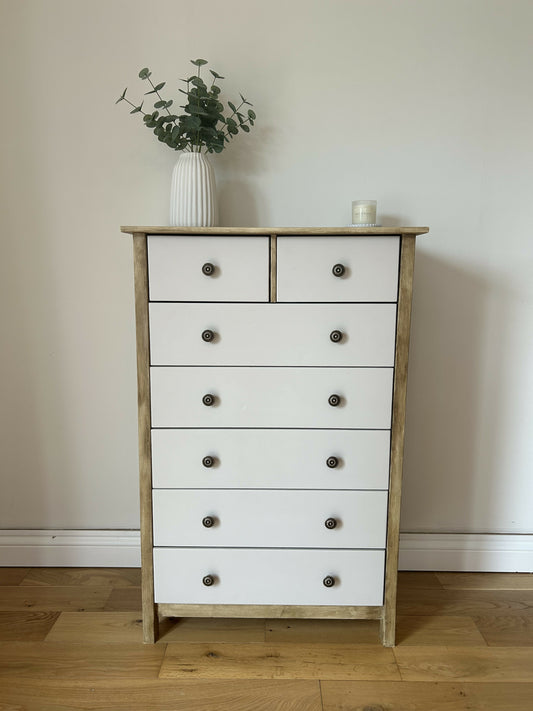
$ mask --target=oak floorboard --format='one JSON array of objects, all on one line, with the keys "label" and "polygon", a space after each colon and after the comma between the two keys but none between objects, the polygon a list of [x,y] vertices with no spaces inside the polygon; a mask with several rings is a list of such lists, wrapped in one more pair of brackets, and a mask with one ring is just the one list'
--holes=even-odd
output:
[{"label": "oak floorboard", "polygon": [[122,587],[141,586],[141,568],[47,568],[41,567],[29,569],[21,584],[25,586],[61,586]]},{"label": "oak floorboard", "polygon": [[18,585],[24,578],[30,569],[26,567],[22,568],[14,567],[0,567],[0,587],[5,585],[10,586]]},{"label": "oak floorboard", "polygon": [[305,644],[310,643],[373,645],[381,646],[380,637],[380,624],[378,620],[324,620],[280,619],[267,619],[265,639],[268,644],[287,643]]},{"label": "oak floorboard", "polygon": [[442,585],[444,589],[463,590],[470,590],[474,589],[487,590],[533,590],[533,573],[487,573],[437,572],[436,576]]},{"label": "oak floorboard", "polygon": [[58,618],[60,614],[59,612],[30,611],[32,612],[0,612],[0,642],[13,641],[43,641]]},{"label": "oak floorboard", "polygon": [[442,586],[437,576],[434,572],[420,571],[398,571],[398,586],[405,589],[410,588],[432,588],[441,589]]},{"label": "oak floorboard", "polygon": [[527,616],[533,616],[533,591],[527,590],[449,590],[425,589],[422,595],[421,590],[401,588],[398,593],[398,615],[436,615],[469,616],[489,614],[494,615],[500,615],[519,614]]},{"label": "oak floorboard", "polygon": [[141,616],[142,610],[142,602],[141,587],[125,587],[123,588],[114,588],[111,592],[106,602],[104,609],[107,611],[113,611],[136,612]]},{"label": "oak floorboard", "polygon": [[533,646],[533,617],[523,616],[514,614],[506,616],[502,615],[496,616],[489,615],[475,616],[473,618],[481,634],[489,646],[500,646],[504,647],[511,646]]},{"label": "oak floorboard", "polygon": [[78,644],[83,643],[143,643],[142,622],[140,615],[129,612],[63,612],[46,637],[46,642],[57,642]]},{"label": "oak floorboard", "polygon": [[160,640],[165,643],[198,642],[221,643],[263,643],[265,639],[265,621],[261,619],[255,619],[237,618],[233,619],[223,618],[170,618],[162,623],[160,627]]},{"label": "oak floorboard", "polygon": [[531,711],[533,695],[533,684],[497,683],[399,682],[321,681],[323,711]]},{"label": "oak floorboard", "polygon": [[124,681],[114,679],[85,682],[62,680],[25,680],[22,686],[19,679],[8,678],[2,680],[3,684],[0,692],[0,709],[7,711],[76,711],[85,709],[97,711],[322,711],[319,683],[315,681],[272,680],[241,680],[237,681],[203,680],[141,680],[131,679]]},{"label": "oak floorboard", "polygon": [[486,642],[472,618],[467,616],[400,616],[397,620],[397,626],[396,641],[397,645],[434,645],[438,641],[438,645],[465,646],[485,646]]},{"label": "oak floorboard", "polygon": [[269,645],[265,644],[221,644],[183,643],[185,644],[168,644],[160,673],[160,678],[222,678],[247,679],[363,679],[400,680],[399,672],[391,649],[378,646],[359,646],[318,644],[312,645],[290,644]]},{"label": "oak floorboard", "polygon": [[475,682],[533,682],[533,648],[469,647],[422,646],[418,647],[400,646],[393,649],[403,681],[452,681]]},{"label": "oak floorboard", "polygon": [[25,679],[45,679],[49,678],[60,679],[91,680],[111,678],[157,678],[165,650],[165,645],[121,644],[81,644],[45,642],[8,642],[0,645],[0,679],[7,677]]},{"label": "oak floorboard", "polygon": [[25,611],[29,610],[42,611],[68,611],[103,610],[111,591],[110,587],[91,587],[71,586],[57,587],[21,586],[0,586],[0,611]]}]

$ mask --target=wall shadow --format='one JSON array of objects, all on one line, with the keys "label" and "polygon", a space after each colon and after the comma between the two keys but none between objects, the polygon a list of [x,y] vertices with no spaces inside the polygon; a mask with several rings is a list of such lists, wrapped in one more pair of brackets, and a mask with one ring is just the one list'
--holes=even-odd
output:
[{"label": "wall shadow", "polygon": [[419,250],[416,257],[408,390],[401,530],[405,532],[458,532],[474,533],[493,532],[498,525],[499,497],[506,473],[501,461],[505,429],[502,420],[505,409],[505,366],[508,325],[509,293],[492,278]]}]

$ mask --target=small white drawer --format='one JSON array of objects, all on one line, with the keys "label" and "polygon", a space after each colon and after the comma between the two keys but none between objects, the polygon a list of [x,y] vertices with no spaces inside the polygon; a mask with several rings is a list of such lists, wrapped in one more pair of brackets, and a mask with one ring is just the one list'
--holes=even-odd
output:
[{"label": "small white drawer", "polygon": [[264,547],[357,548],[384,548],[386,535],[387,491],[345,491],[245,490],[239,489],[214,491],[190,489],[155,489],[153,493],[153,532],[154,546]]},{"label": "small white drawer", "polygon": [[396,315],[396,304],[303,304],[151,303],[150,308],[151,365],[209,365],[322,366],[394,366]]},{"label": "small white drawer", "polygon": [[252,301],[265,302],[269,300],[269,237],[209,236],[169,236],[149,235],[148,241],[149,295],[150,301]]},{"label": "small white drawer", "polygon": [[154,488],[192,488],[223,489],[227,488],[316,489],[388,489],[390,432],[386,430],[293,430],[271,429],[153,429],[152,434],[152,480]]},{"label": "small white drawer", "polygon": [[[277,240],[277,300],[283,302],[397,302],[398,269],[399,265],[399,236],[362,237],[314,236],[286,237],[280,236]],[[338,277],[333,273],[336,265],[340,265]]]},{"label": "small white drawer", "polygon": [[[390,429],[393,368],[345,368],[181,367],[151,367],[152,427],[238,427]],[[339,404],[333,407],[334,398],[338,398]],[[213,405],[206,405],[210,398]]]},{"label": "small white drawer", "polygon": [[[302,550],[206,549],[154,548],[155,603],[196,604],[352,605],[377,606],[383,605],[384,551],[372,550]],[[324,579],[333,578],[333,586],[325,587]]]}]

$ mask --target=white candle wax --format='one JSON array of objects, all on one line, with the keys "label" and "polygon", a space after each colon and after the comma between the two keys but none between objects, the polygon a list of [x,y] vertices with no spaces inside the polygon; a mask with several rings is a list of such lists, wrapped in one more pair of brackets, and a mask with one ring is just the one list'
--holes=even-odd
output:
[{"label": "white candle wax", "polygon": [[376,224],[377,212],[377,201],[373,200],[360,200],[352,202],[352,224],[356,224],[369,225]]}]

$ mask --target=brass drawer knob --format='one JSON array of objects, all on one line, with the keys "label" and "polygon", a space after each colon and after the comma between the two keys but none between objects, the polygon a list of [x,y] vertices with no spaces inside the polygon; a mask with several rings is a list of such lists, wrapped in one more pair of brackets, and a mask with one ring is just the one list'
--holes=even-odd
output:
[{"label": "brass drawer knob", "polygon": [[204,586],[208,586],[208,587],[213,585],[215,581],[214,576],[210,575],[207,575],[203,577],[202,582]]},{"label": "brass drawer knob", "polygon": [[324,524],[326,528],[331,530],[336,528],[338,523],[336,519],[334,518],[329,518],[325,520]]},{"label": "brass drawer knob", "polygon": [[336,407],[341,403],[341,397],[337,394],[332,394],[328,399],[329,406]]},{"label": "brass drawer knob", "polygon": [[333,330],[330,334],[330,340],[334,343],[338,343],[342,341],[343,337],[343,333],[339,330]]},{"label": "brass drawer knob", "polygon": [[326,463],[327,467],[330,468],[335,468],[339,465],[339,461],[337,457],[333,456],[327,458]]},{"label": "brass drawer knob", "polygon": [[209,468],[213,467],[215,463],[215,458],[211,456],[206,456],[202,459],[202,463],[204,467]]},{"label": "brass drawer knob", "polygon": [[206,406],[210,407],[214,405],[215,403],[215,396],[212,394],[205,394],[202,399],[202,403]]},{"label": "brass drawer knob", "polygon": [[215,272],[215,266],[211,263],[208,262],[203,264],[202,269],[202,273],[207,276],[213,276]]},{"label": "brass drawer knob", "polygon": [[329,588],[334,586],[336,582],[334,577],[327,575],[323,580],[323,584],[324,586]]},{"label": "brass drawer knob", "polygon": [[207,329],[202,332],[201,336],[203,341],[208,343],[213,341],[215,337],[215,332],[209,329]]},{"label": "brass drawer knob", "polygon": [[332,272],[335,277],[342,277],[345,273],[346,269],[344,265],[339,263],[333,266],[332,271]]},{"label": "brass drawer knob", "polygon": [[202,519],[202,525],[206,528],[210,528],[214,526],[215,525],[215,521],[214,517],[210,516],[207,516]]}]

